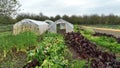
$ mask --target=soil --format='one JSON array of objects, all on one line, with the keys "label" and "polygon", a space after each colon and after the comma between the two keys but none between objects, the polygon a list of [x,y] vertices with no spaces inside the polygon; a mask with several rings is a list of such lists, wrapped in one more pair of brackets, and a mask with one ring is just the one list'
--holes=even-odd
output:
[{"label": "soil", "polygon": [[68,47],[70,51],[72,54],[72,58],[75,59],[83,59],[79,57],[79,53],[76,52],[72,47]]},{"label": "soil", "polygon": [[56,33],[65,34],[66,32],[66,30],[64,29],[60,29],[56,31],[58,32]]},{"label": "soil", "polygon": [[[12,51],[14,52],[8,52],[6,56],[6,58],[5,56],[1,62],[0,60],[0,68],[22,68],[24,65],[25,64],[27,63],[27,53],[23,51],[17,51],[19,52]],[[14,49],[13,48],[13,50],[14,50]]]}]

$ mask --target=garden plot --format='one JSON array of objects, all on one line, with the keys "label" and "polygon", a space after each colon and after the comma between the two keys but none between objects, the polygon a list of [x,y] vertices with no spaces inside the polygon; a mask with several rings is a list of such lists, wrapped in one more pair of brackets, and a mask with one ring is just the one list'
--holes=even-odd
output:
[{"label": "garden plot", "polygon": [[[111,67],[116,67],[120,68],[117,66],[120,65],[119,56],[115,56],[120,52],[120,46],[113,38],[103,37],[96,37],[92,36],[92,32],[91,32],[88,30],[84,31],[80,30],[75,27],[75,32],[67,33],[68,34],[63,35],[55,33],[51,33],[47,32],[41,35],[42,36],[37,36],[33,33],[30,32],[24,33],[19,34],[15,36],[11,35],[11,33],[7,32],[1,34],[3,35],[0,35],[1,40],[0,41],[0,45],[3,47],[0,47],[2,51],[0,52],[4,53],[0,56],[3,56],[1,65],[0,66],[2,65],[2,67],[6,68],[10,67],[11,68],[17,67],[18,68],[28,68],[32,67],[35,68],[57,68],[81,68],[92,67],[97,68],[98,66],[102,68]],[[70,51],[68,48],[69,47],[73,48],[74,49]],[[108,49],[108,51],[104,50],[104,48]],[[25,60],[21,59],[21,57],[26,59]],[[99,47],[99,46],[102,46],[100,50]],[[31,49],[32,46],[36,46],[34,47]],[[77,31],[79,32],[76,33],[76,30]],[[72,57],[73,55],[74,57],[74,58]],[[18,62],[19,60],[20,62]],[[15,46],[17,47],[14,47]],[[73,53],[75,54],[72,54]],[[17,59],[18,58],[20,59]],[[21,63],[21,66],[20,64]],[[107,64],[109,65],[106,65]]]}]

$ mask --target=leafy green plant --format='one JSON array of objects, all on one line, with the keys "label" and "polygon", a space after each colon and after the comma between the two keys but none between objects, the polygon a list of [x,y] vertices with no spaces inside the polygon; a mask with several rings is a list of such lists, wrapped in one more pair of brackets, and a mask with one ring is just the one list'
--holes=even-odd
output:
[{"label": "leafy green plant", "polygon": [[79,30],[79,25],[74,25],[74,32],[78,32]]},{"label": "leafy green plant", "polygon": [[84,29],[84,33],[87,34],[92,34],[90,35],[94,34],[94,31],[91,29]]},{"label": "leafy green plant", "polygon": [[72,64],[72,67],[70,68],[85,68],[86,61],[84,60],[74,60]]},{"label": "leafy green plant", "polygon": [[59,68],[65,68],[68,64],[69,60],[65,58],[66,55],[70,56],[67,54],[70,54],[66,52],[67,48],[64,43],[64,41],[63,36],[59,34],[51,33],[47,32],[49,33],[44,33],[46,34],[42,35],[43,36],[43,40],[38,44],[39,48],[35,51],[33,51],[33,54],[29,54],[29,57],[27,57],[31,60],[33,58],[37,58],[39,61],[41,65],[40,67],[49,68],[47,67],[54,68],[52,67]]}]

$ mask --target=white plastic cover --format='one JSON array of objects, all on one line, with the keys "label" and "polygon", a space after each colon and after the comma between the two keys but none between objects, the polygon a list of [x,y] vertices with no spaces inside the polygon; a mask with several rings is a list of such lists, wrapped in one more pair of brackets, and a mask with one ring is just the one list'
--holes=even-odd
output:
[{"label": "white plastic cover", "polygon": [[24,19],[18,22],[19,23],[14,24],[13,29],[13,34],[15,34],[15,35],[20,33],[21,32],[27,31],[31,31],[36,33],[40,35],[41,34],[45,32],[47,29],[48,31],[48,25],[50,25],[43,21],[38,21],[30,19]]},{"label": "white plastic cover", "polygon": [[45,20],[45,22],[49,24],[49,28],[48,31],[50,32],[57,33],[57,24],[60,24],[60,29],[65,29],[67,34],[67,32],[71,32],[75,29],[74,28],[73,24],[70,23],[62,19],[60,19],[54,22],[50,20]]},{"label": "white plastic cover", "polygon": [[65,29],[67,34],[67,32],[72,32],[74,28],[74,26],[70,23],[62,19],[60,19],[56,21],[51,25],[50,32],[58,33],[57,32],[57,24],[60,24],[60,29]]}]

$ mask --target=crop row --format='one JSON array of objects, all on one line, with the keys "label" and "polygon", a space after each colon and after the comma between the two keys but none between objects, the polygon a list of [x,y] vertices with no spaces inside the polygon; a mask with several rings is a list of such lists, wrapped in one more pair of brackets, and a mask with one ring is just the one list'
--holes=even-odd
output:
[{"label": "crop row", "polygon": [[120,61],[117,61],[116,58],[115,54],[110,53],[102,51],[96,47],[98,46],[97,45],[93,43],[88,40],[83,36],[79,33],[76,33],[72,32],[70,33],[66,33],[65,36],[65,42],[67,45],[68,46],[74,49],[75,52],[79,54],[78,58],[79,57],[83,59],[91,59],[91,65],[90,63],[91,68],[119,68],[120,66]]},{"label": "crop row", "polygon": [[40,42],[39,44],[38,42],[38,49],[31,51],[28,53],[28,59],[31,60],[33,60],[25,65],[24,66],[23,68],[34,68],[38,66],[38,67],[43,68],[64,68],[68,66],[68,58],[67,60],[65,56],[71,56],[69,55],[68,55],[67,48],[64,44],[64,40],[62,36],[58,34],[48,33],[45,34],[40,37],[44,37],[43,38]]},{"label": "crop row", "polygon": [[105,36],[115,38],[118,43],[120,43],[120,38],[116,38],[116,37],[110,34],[100,33],[97,32],[92,35],[94,36]]}]

